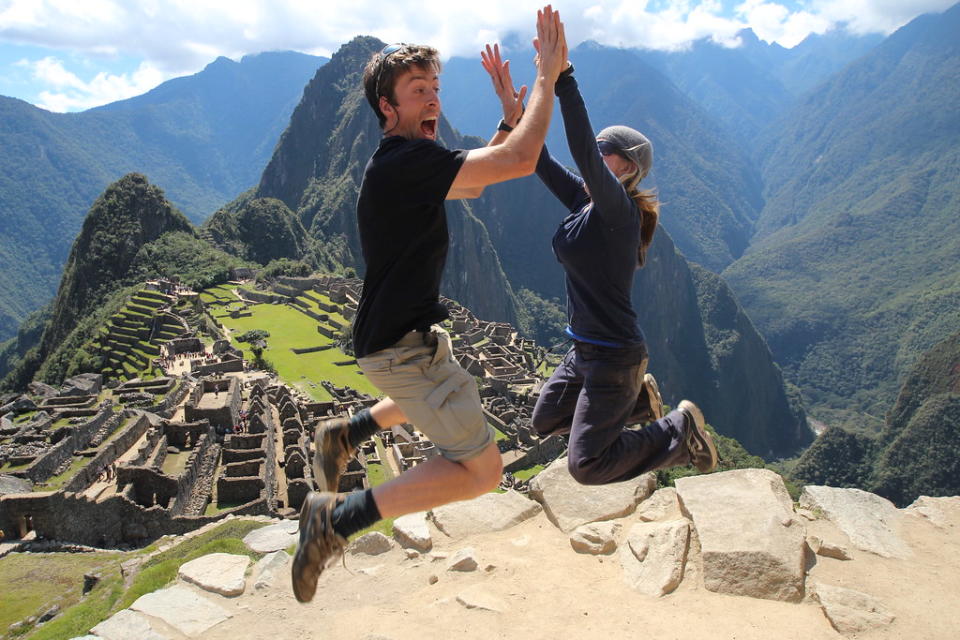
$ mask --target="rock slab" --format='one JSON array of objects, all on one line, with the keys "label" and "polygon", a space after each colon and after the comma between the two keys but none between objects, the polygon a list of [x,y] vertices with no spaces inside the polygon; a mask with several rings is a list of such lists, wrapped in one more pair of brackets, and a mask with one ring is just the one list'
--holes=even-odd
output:
[{"label": "rock slab", "polygon": [[151,621],[147,616],[129,609],[125,609],[118,612],[106,620],[94,626],[91,630],[95,636],[107,640],[168,640],[167,636],[162,635],[153,628]]},{"label": "rock slab", "polygon": [[759,598],[792,602],[799,602],[804,594],[804,556],[806,545],[805,527],[794,515],[792,502],[780,475],[765,469],[742,469],[714,474],[680,478],[675,483],[682,510],[693,522],[699,536],[705,588],[712,591]]},{"label": "rock slab", "polygon": [[279,523],[263,527],[249,532],[243,539],[244,544],[250,549],[259,553],[270,553],[285,549],[298,542],[298,520],[284,520]]},{"label": "rock slab", "polygon": [[131,609],[160,619],[187,636],[196,637],[223,621],[233,616],[228,610],[202,597],[187,586],[175,585],[140,597],[131,605]]},{"label": "rock slab", "polygon": [[820,603],[823,611],[833,627],[840,633],[846,635],[861,633],[874,628],[886,626],[892,623],[895,618],[877,598],[855,590],[818,583],[815,587],[816,596]]},{"label": "rock slab", "polygon": [[250,561],[249,556],[223,553],[212,553],[186,563],[179,568],[178,577],[205,590],[229,597],[242,595],[245,588],[245,573]]},{"label": "rock slab", "polygon": [[852,545],[860,549],[888,558],[908,558],[913,554],[900,535],[900,528],[903,515],[892,502],[880,496],[857,489],[847,489],[811,485],[804,488],[800,498],[800,505],[808,509],[821,512],[847,535]]},{"label": "rock slab", "polygon": [[457,502],[435,508],[432,512],[434,522],[443,533],[453,538],[460,538],[475,534],[501,531],[516,525],[538,514],[542,507],[536,502],[525,497],[519,493],[512,490],[502,494],[489,493],[468,501]]},{"label": "rock slab", "polygon": [[625,542],[621,547],[620,556],[625,581],[637,591],[650,596],[659,597],[675,590],[682,580],[689,546],[690,530],[690,522],[684,519],[665,523],[655,522],[634,524],[628,532]]},{"label": "rock slab", "polygon": [[564,533],[569,533],[583,524],[622,517],[633,513],[638,503],[651,495],[656,487],[655,475],[649,473],[628,481],[600,486],[581,485],[571,476],[567,468],[567,457],[557,459],[530,481],[530,497],[542,504],[547,517]]}]

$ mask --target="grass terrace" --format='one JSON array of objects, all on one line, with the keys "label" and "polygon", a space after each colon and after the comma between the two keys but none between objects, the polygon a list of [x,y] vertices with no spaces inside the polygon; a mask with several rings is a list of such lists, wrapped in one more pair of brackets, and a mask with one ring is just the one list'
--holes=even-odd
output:
[{"label": "grass terrace", "polygon": [[[263,329],[271,333],[262,356],[276,368],[277,372],[284,381],[299,388],[315,400],[329,400],[330,396],[320,385],[321,380],[328,380],[339,386],[345,385],[378,397],[381,393],[361,373],[356,365],[340,365],[334,364],[352,359],[337,348],[299,355],[292,352],[290,348],[306,348],[333,344],[331,340],[317,332],[317,321],[287,305],[269,304],[250,305],[251,316],[239,318],[219,317],[219,321],[235,336],[254,329]],[[249,343],[238,343],[232,336],[231,341],[233,345],[243,350],[245,359],[252,360],[253,356]],[[315,303],[305,298],[301,298],[315,307]]]}]

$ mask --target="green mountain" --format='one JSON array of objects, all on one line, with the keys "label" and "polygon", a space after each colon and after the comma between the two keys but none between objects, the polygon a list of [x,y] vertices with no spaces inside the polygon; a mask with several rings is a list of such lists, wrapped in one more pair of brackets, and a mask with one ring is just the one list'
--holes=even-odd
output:
[{"label": "green mountain", "polygon": [[276,199],[242,196],[237,201],[217,211],[204,223],[202,234],[216,246],[222,248],[231,254],[253,262],[264,264],[283,258],[298,260],[309,252],[310,239],[299,218],[281,201]]},{"label": "green mountain", "polygon": [[215,249],[199,238],[187,218],[167,201],[162,191],[140,174],[129,174],[113,184],[94,202],[72,247],[56,298],[44,318],[42,331],[21,332],[20,338],[31,342],[11,344],[4,350],[0,370],[4,388],[21,389],[33,378],[55,383],[83,369],[88,356],[81,348],[133,292],[129,289],[150,278],[174,277],[191,286],[206,286],[227,280],[231,267],[248,264]]},{"label": "green mountain", "polygon": [[938,496],[956,495],[960,489],[960,351],[960,332],[936,345],[920,358],[907,377],[892,411],[888,414],[884,431],[878,436],[850,432],[841,428],[830,428],[801,457],[792,475],[801,482],[863,488],[883,496],[903,507],[921,495]]},{"label": "green mountain", "polygon": [[324,59],[288,51],[248,56],[238,63],[221,57],[195,75],[168,81],[144,95],[80,113],[53,114],[16,99],[0,97],[0,334],[0,340],[12,337],[22,319],[48,302],[55,292],[67,254],[91,202],[111,183],[130,171],[143,172],[165,189],[173,203],[197,223],[256,181],[302,91],[303,85]]},{"label": "green mountain", "polygon": [[800,386],[818,419],[876,432],[906,372],[924,351],[960,328],[960,110],[960,83],[956,83],[956,69],[960,67],[960,5],[942,14],[917,18],[801,100],[797,107],[769,130],[762,153],[766,200],[748,253],[723,272],[750,315],[762,331],[788,378]]}]

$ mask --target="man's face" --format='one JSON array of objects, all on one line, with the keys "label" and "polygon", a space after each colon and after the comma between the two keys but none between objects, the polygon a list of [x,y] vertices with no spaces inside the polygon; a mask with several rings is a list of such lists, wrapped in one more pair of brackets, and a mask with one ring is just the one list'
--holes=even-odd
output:
[{"label": "man's face", "polygon": [[398,135],[408,139],[425,139],[436,140],[438,120],[441,108],[439,95],[440,87],[438,69],[433,66],[428,67],[413,67],[398,76],[395,83],[395,105],[390,105],[385,96],[380,98],[381,109],[386,116],[385,133],[391,135]]}]

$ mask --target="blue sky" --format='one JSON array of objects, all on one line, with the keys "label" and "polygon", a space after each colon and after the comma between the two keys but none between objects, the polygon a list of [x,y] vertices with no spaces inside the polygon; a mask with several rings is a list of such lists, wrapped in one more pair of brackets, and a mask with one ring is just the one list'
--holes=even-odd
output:
[{"label": "blue sky", "polygon": [[[407,0],[131,0],[0,0],[0,95],[16,97],[53,111],[77,111],[144,93],[167,79],[197,72],[220,54],[236,59],[246,54],[270,50],[293,50],[328,56],[357,34],[374,35],[385,41],[419,41],[437,46],[444,56],[476,55],[484,43],[500,40],[512,32],[532,38],[535,12],[543,3],[524,0],[445,1],[424,12],[422,2]],[[570,0],[554,3],[565,23],[571,47],[589,38],[612,46],[680,49],[697,39],[708,37],[728,46],[737,46],[736,32],[750,26],[761,39],[791,48],[809,34],[841,27],[855,33],[889,33],[922,13],[943,11],[957,0]]]}]

